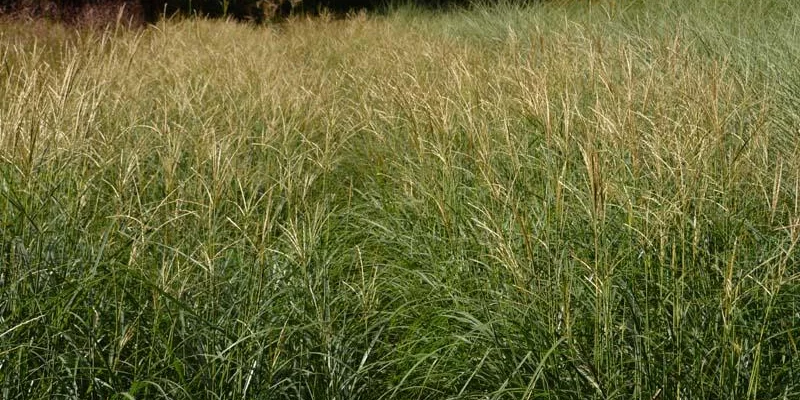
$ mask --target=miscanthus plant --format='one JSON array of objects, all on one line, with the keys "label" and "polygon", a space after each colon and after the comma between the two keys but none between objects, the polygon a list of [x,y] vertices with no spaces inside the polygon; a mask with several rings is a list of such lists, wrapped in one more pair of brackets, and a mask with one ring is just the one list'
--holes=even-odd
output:
[{"label": "miscanthus plant", "polygon": [[532,399],[536,398],[657,399],[791,399],[800,395],[798,245],[800,234],[800,75],[797,71],[800,17],[792,1],[706,1],[551,3],[525,7],[496,6],[434,14],[403,6],[383,18],[359,14],[343,20],[298,19],[265,28],[202,20],[167,21],[139,31],[72,32],[62,27],[3,22],[0,40],[0,394],[3,399],[73,398],[276,399]]}]

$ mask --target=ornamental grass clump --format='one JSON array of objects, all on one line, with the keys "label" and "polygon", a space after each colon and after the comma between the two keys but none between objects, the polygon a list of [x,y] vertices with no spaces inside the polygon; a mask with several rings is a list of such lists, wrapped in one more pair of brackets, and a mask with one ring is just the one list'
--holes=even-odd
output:
[{"label": "ornamental grass clump", "polygon": [[586,2],[485,6],[435,13],[404,6],[383,17],[356,13],[347,18],[297,18],[264,27],[198,18],[161,21],[145,29],[93,31],[50,25],[39,36],[17,21],[4,21],[0,37],[0,365],[0,395],[3,399],[72,398],[342,398],[575,398],[795,398],[800,392],[796,339],[799,327],[800,149],[796,58],[799,19],[790,1],[772,0],[737,5],[727,2]]}]

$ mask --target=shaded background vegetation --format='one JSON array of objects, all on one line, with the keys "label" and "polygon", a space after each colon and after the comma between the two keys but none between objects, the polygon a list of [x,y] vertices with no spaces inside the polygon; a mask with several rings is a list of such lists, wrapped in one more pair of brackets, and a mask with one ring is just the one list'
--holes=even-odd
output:
[{"label": "shaded background vegetation", "polygon": [[[385,10],[391,2],[384,0],[1,0],[0,5],[0,13],[29,17],[46,18],[69,23],[102,23],[115,22],[119,19],[135,24],[150,23],[157,21],[161,16],[184,15],[200,15],[208,17],[231,17],[239,20],[259,22],[286,17],[292,13],[318,13],[322,10],[342,14],[355,10],[367,9],[372,11]],[[464,6],[470,4],[470,0],[413,0],[414,4],[422,7],[437,8],[453,6]]]}]

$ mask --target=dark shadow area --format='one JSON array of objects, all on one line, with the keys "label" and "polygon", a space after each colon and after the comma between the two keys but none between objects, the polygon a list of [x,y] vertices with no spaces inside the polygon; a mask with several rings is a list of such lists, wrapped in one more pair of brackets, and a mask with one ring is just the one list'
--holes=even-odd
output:
[{"label": "dark shadow area", "polygon": [[[397,1],[391,0],[0,0],[0,15],[8,15],[29,18],[44,18],[74,24],[102,25],[119,21],[133,25],[157,22],[160,18],[181,15],[187,16],[196,15],[213,18],[233,18],[237,20],[259,23],[270,21],[278,21],[292,15],[317,15],[324,11],[336,15],[344,15],[349,12],[364,10],[369,12],[382,14],[398,5]],[[476,2],[476,0],[401,0],[426,9],[443,9],[468,7]],[[519,3],[537,2],[541,0],[518,0]],[[491,3],[493,0],[477,0],[481,4]]]},{"label": "dark shadow area", "polygon": [[[148,22],[146,18],[147,12],[142,1],[138,0],[0,0],[0,15],[20,19],[46,19],[75,25],[88,26],[105,26],[119,23],[134,26],[141,26]],[[154,15],[152,21],[157,20],[157,15]]]}]

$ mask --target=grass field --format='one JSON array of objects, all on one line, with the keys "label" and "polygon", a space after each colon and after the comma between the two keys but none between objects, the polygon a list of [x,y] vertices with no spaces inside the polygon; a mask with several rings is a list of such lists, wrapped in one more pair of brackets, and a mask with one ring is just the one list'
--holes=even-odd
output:
[{"label": "grass field", "polygon": [[0,399],[541,399],[797,399],[800,394],[800,252],[800,10],[791,0],[552,3],[522,7],[505,5],[438,13],[403,6],[384,16],[354,14],[345,19],[297,19],[266,28],[209,20],[172,20],[141,30],[81,31],[40,22],[3,21],[0,37]]}]

